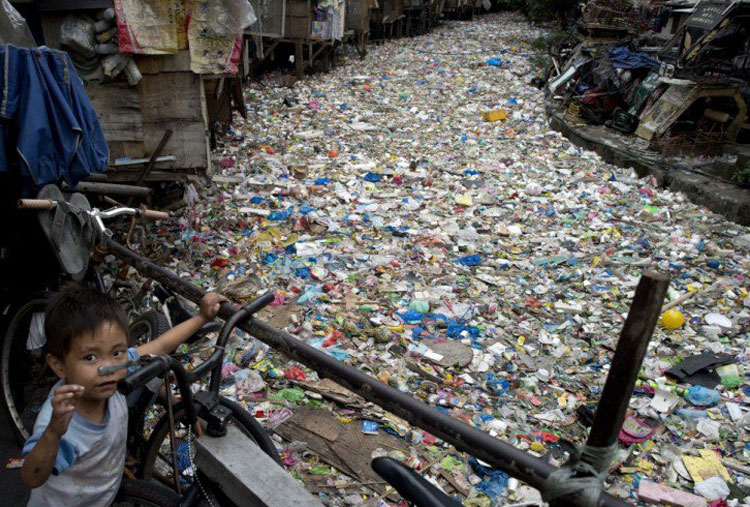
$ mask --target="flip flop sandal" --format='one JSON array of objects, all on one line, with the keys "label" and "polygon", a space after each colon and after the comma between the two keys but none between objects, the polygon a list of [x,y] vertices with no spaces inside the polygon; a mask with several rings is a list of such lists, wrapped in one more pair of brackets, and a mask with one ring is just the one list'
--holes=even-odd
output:
[{"label": "flip flop sandal", "polygon": [[79,281],[83,279],[87,270],[93,239],[93,229],[91,225],[90,217],[82,211],[91,209],[86,197],[79,193],[73,194],[67,203],[62,193],[56,185],[46,185],[39,193],[38,198],[55,200],[57,204],[55,209],[39,213],[40,224],[52,246],[59,263],[63,270],[75,280]]}]

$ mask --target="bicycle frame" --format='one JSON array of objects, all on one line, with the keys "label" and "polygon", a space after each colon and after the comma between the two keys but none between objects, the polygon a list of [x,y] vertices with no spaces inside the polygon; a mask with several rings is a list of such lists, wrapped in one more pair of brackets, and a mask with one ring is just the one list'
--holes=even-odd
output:
[{"label": "bicycle frame", "polygon": [[[434,409],[413,397],[394,389],[374,378],[333,358],[290,335],[254,318],[249,318],[237,324],[241,329],[279,351],[400,417],[440,438],[458,449],[476,457],[541,491],[544,498],[554,506],[569,505],[612,507],[629,505],[603,491],[602,475],[606,476],[609,460],[592,472],[575,466],[588,458],[586,453],[562,468],[557,468],[547,462]],[[642,277],[621,335],[586,447],[611,448],[615,445],[647,346],[656,324],[670,279],[664,274],[650,273]],[[201,289],[181,279],[169,270],[154,264],[111,239],[105,239],[105,245],[112,254],[133,266],[145,276],[156,280],[191,301],[198,303],[205,293]],[[219,317],[231,320],[240,308],[230,303],[221,305]],[[563,494],[559,494],[559,483],[568,483],[568,488]]]}]

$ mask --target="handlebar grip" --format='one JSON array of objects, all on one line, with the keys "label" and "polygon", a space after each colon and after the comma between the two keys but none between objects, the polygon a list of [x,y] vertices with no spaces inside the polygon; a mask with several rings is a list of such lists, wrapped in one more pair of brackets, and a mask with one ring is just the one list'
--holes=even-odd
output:
[{"label": "handlebar grip", "polygon": [[17,202],[17,207],[21,209],[52,210],[55,206],[55,201],[48,199],[19,199]]},{"label": "handlebar grip", "polygon": [[170,215],[166,212],[159,211],[146,209],[141,209],[140,217],[156,220],[166,220],[170,218]]},{"label": "handlebar grip", "polygon": [[166,372],[170,367],[170,359],[159,356],[153,360],[118,382],[118,391],[122,394],[127,395],[146,384],[152,379]]}]

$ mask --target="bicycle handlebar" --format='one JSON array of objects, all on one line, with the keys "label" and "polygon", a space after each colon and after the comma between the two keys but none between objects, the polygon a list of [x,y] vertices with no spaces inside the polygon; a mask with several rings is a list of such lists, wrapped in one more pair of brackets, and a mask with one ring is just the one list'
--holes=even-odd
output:
[{"label": "bicycle handlebar", "polygon": [[120,393],[126,395],[143,386],[151,380],[171,369],[177,382],[178,388],[181,395],[186,413],[187,422],[192,425],[197,421],[197,416],[193,402],[192,392],[189,385],[191,381],[187,372],[181,362],[174,358],[166,355],[153,356],[150,362],[118,382],[117,388]]},{"label": "bicycle handlebar", "polygon": [[128,395],[144,385],[154,378],[163,374],[171,368],[171,359],[167,356],[155,356],[153,360],[135,371],[133,374],[127,376],[118,382],[118,389],[123,395]]},{"label": "bicycle handlebar", "polygon": [[169,219],[170,215],[166,212],[159,211],[147,209],[143,209],[139,211],[141,217],[155,220],[165,220]]},{"label": "bicycle handlebar", "polygon": [[56,205],[55,201],[48,199],[19,199],[16,206],[20,209],[52,210]]},{"label": "bicycle handlebar", "polygon": [[134,372],[118,382],[118,389],[122,394],[126,395],[143,386],[151,380],[171,369],[177,379],[184,400],[191,396],[189,385],[207,372],[212,371],[209,388],[213,393],[218,394],[221,377],[221,367],[225,346],[232,331],[239,323],[249,318],[255,313],[272,302],[275,298],[274,293],[270,292],[255,299],[238,310],[226,321],[217,340],[214,351],[208,359],[193,370],[188,372],[180,361],[170,356],[154,356],[152,360]]},{"label": "bicycle handlebar", "polygon": [[[217,340],[215,349],[210,358],[197,367],[188,374],[191,381],[199,378],[209,370],[213,370],[218,363],[220,363],[224,353],[224,348],[233,329],[241,322],[272,302],[276,298],[272,292],[268,292],[252,301],[233,313],[231,317],[227,319],[221,330]],[[212,372],[212,374],[209,385],[214,392],[218,393],[221,372],[219,368]]]},{"label": "bicycle handlebar", "polygon": [[[138,217],[156,220],[167,220],[171,216],[166,212],[158,211],[149,209],[145,207],[138,208],[118,207],[103,211],[97,209],[85,211],[92,216],[97,216],[103,219],[110,219],[118,216],[127,215],[134,215]],[[56,201],[49,199],[19,199],[17,202],[18,209],[41,210],[53,210],[57,205]]]}]

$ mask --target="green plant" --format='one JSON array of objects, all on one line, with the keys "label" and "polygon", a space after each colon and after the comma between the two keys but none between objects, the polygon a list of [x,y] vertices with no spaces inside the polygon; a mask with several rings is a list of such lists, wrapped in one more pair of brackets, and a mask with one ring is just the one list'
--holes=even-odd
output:
[{"label": "green plant", "polygon": [[529,46],[534,55],[531,59],[531,63],[538,72],[546,72],[547,68],[552,65],[551,60],[551,56],[557,54],[561,45],[571,37],[569,33],[559,29],[550,31],[541,36],[529,41]]}]

